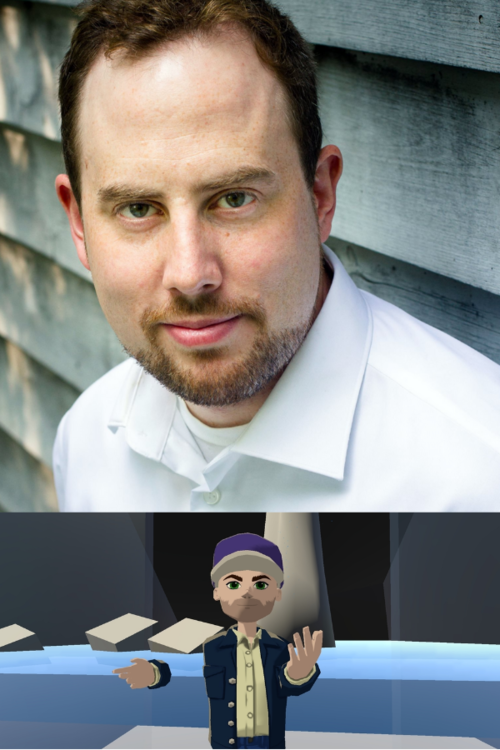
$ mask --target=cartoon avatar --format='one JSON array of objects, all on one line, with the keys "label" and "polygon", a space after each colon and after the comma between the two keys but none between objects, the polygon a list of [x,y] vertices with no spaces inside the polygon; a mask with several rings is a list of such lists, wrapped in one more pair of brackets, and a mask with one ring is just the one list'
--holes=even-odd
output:
[{"label": "cartoon avatar", "polygon": [[[258,626],[256,622],[272,612],[275,602],[281,599],[283,580],[283,563],[279,548],[273,542],[251,533],[241,533],[223,540],[216,546],[211,574],[214,599],[221,602],[222,610],[238,623],[204,642],[204,674],[210,707],[210,725],[209,740],[213,748],[285,748],[286,697],[307,693],[318,678],[320,671],[316,663],[321,652],[323,633],[317,630],[312,636],[308,627],[303,628],[303,642],[298,632],[293,635],[296,651],[292,644]],[[148,687],[154,690],[169,683],[171,674],[168,664],[155,660],[134,659],[135,666],[113,670],[133,688]]]}]

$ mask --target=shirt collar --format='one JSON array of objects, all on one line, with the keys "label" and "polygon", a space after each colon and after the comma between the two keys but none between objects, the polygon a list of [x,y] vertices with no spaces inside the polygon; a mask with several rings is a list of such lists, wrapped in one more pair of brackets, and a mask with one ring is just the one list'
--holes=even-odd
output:
[{"label": "shirt collar", "polygon": [[[237,639],[237,645],[243,643],[246,645],[250,645],[247,636],[243,633],[237,630],[237,625],[232,627]],[[260,639],[262,634],[262,630],[258,627],[256,634],[253,639],[252,644],[257,643]]]},{"label": "shirt collar", "polygon": [[[371,345],[372,322],[368,305],[334,253],[324,244],[324,251],[334,270],[334,278],[322,308],[306,338],[262,407],[249,424],[248,428],[229,450],[235,458],[242,454],[324,475],[342,481],[352,423]],[[176,411],[176,397],[142,369],[135,361],[131,359],[126,377],[107,426],[114,431],[124,426],[128,445],[140,454],[157,461],[161,460]],[[204,473],[208,480],[212,472],[220,473],[222,468],[216,460]]]}]

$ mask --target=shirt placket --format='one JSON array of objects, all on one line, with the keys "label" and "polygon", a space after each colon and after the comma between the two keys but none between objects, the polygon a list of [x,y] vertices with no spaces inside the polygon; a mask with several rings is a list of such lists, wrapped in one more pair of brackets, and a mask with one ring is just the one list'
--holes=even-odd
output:
[{"label": "shirt placket", "polygon": [[246,736],[254,738],[255,732],[255,680],[253,654],[257,641],[255,637],[251,646],[247,645],[245,652],[245,673],[246,695],[246,701],[245,705],[246,713]]}]

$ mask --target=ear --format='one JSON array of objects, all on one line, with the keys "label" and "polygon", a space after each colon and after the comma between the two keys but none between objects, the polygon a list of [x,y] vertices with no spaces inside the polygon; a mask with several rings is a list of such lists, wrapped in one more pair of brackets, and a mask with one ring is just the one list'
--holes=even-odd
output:
[{"label": "ear", "polygon": [[56,177],[55,186],[57,195],[67,215],[70,227],[71,234],[76,248],[79,259],[86,269],[90,271],[90,267],[84,241],[84,232],[83,223],[78,205],[73,192],[71,186],[68,176],[64,174],[61,174]]},{"label": "ear", "polygon": [[217,587],[213,589],[213,599],[216,601],[220,601],[220,594]]},{"label": "ear", "polygon": [[321,242],[325,242],[330,235],[331,227],[336,205],[336,187],[342,173],[343,163],[341,152],[336,146],[328,145],[321,150],[318,160],[314,185],[313,188],[313,193],[316,205]]},{"label": "ear", "polygon": [[282,590],[280,589],[278,589],[276,595],[275,601],[280,601],[282,597]]}]

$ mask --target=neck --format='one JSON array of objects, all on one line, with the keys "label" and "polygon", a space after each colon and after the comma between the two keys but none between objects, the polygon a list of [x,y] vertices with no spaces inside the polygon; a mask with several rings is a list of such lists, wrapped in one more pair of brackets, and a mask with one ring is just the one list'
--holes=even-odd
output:
[{"label": "neck", "polygon": [[[280,375],[254,396],[239,403],[221,407],[209,407],[196,405],[189,402],[187,404],[189,411],[199,420],[210,427],[225,428],[248,424],[264,403],[278,381]],[[317,295],[313,312],[311,325],[319,314],[329,291],[333,277],[330,269],[325,269],[326,261],[321,263],[320,278]]]},{"label": "neck", "polygon": [[257,631],[257,623],[238,622],[237,627],[238,632],[242,633],[242,634],[246,635],[250,642],[251,642],[256,635]]}]

